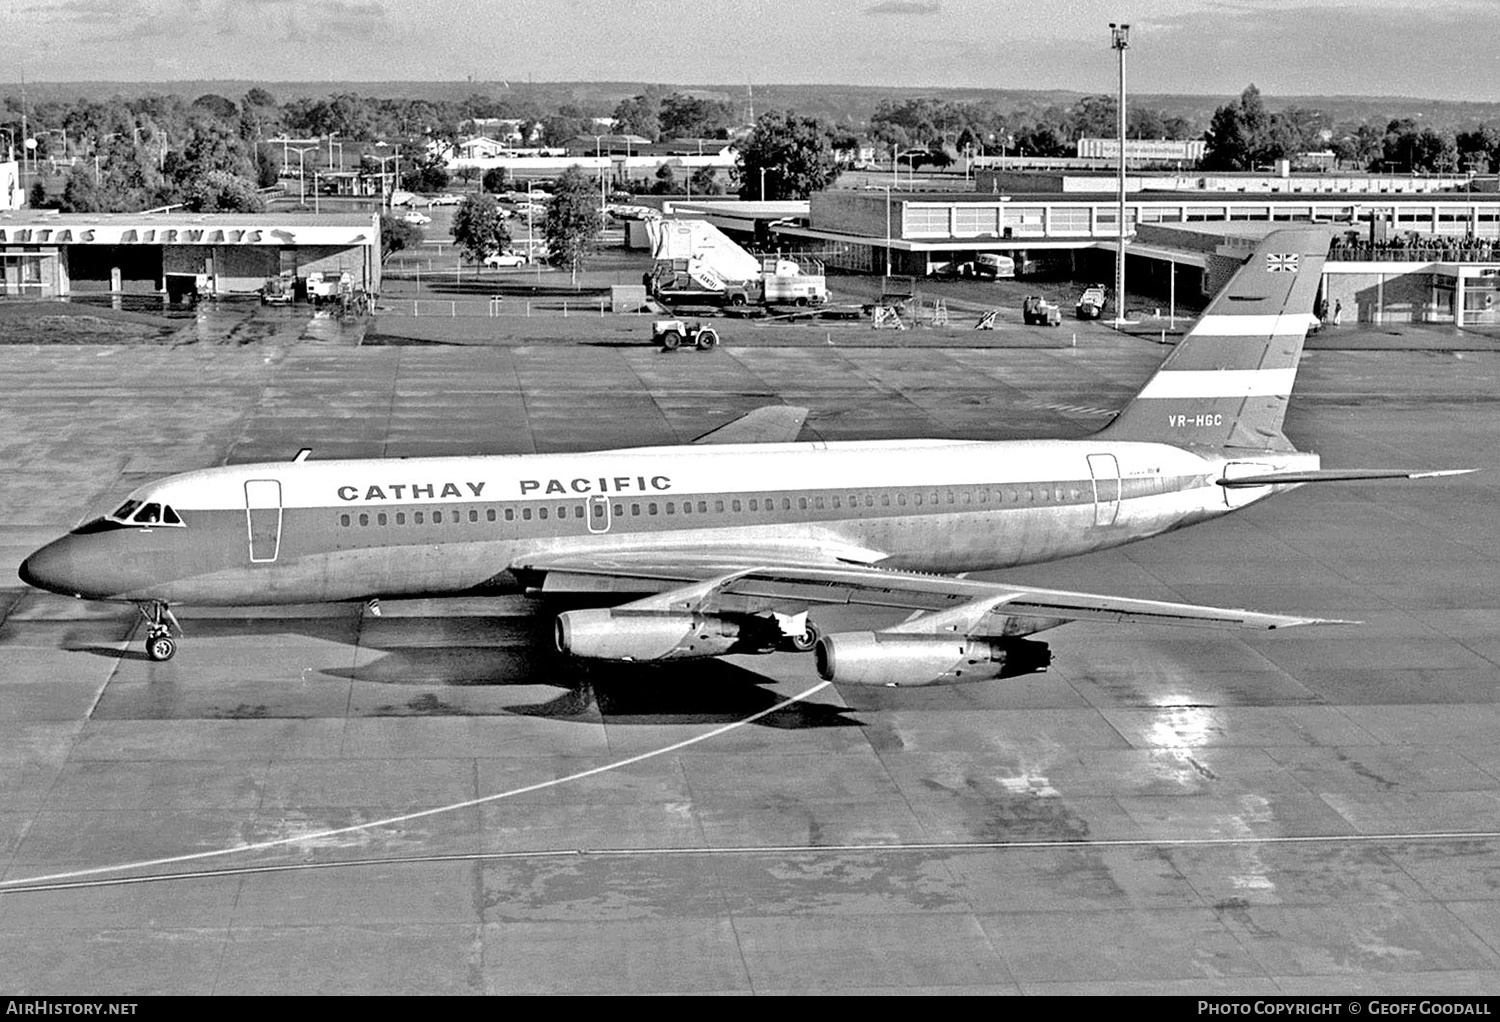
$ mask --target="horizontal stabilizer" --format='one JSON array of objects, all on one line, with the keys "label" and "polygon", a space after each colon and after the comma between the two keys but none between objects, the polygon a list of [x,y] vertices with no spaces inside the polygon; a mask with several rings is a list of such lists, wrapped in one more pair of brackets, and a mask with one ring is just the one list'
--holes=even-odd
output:
[{"label": "horizontal stabilizer", "polygon": [[770,443],[788,443],[796,441],[809,412],[807,408],[779,405],[768,405],[756,409],[694,439],[691,443],[708,445]]},{"label": "horizontal stabilizer", "polygon": [[1424,470],[1379,469],[1329,469],[1325,470],[1291,471],[1220,479],[1215,481],[1222,487],[1233,489],[1275,485],[1328,482],[1373,481],[1403,479],[1420,479],[1467,474],[1477,470],[1471,469]]}]

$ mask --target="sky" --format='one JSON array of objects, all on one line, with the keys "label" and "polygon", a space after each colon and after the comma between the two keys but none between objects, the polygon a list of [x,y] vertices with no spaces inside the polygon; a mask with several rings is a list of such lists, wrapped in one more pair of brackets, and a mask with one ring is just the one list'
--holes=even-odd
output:
[{"label": "sky", "polygon": [[1115,91],[1118,65],[1110,48],[1110,21],[1131,23],[1127,73],[1131,92],[1234,96],[1253,81],[1265,95],[1392,95],[1459,100],[1500,101],[1500,51],[1495,44],[1497,0],[975,0],[68,0],[12,0],[0,13],[0,66],[9,80],[163,82],[178,79],[318,81],[623,81],[719,85],[785,83]]}]

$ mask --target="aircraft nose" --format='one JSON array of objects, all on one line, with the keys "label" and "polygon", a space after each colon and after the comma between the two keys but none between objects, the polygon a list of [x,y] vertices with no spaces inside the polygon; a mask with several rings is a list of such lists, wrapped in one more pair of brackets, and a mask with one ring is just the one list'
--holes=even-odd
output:
[{"label": "aircraft nose", "polygon": [[77,595],[75,558],[65,537],[43,547],[24,559],[18,573],[22,582],[33,587],[67,595]]}]

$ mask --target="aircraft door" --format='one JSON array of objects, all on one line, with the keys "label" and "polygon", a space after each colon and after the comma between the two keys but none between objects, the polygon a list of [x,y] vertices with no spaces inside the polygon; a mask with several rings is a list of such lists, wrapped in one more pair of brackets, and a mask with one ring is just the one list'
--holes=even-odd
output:
[{"label": "aircraft door", "polygon": [[247,515],[247,529],[251,563],[272,563],[278,558],[282,523],[281,488],[278,480],[247,480],[244,485]]},{"label": "aircraft door", "polygon": [[596,494],[588,498],[587,523],[589,532],[595,534],[608,533],[612,523],[610,500],[608,496]]},{"label": "aircraft door", "polygon": [[1113,525],[1118,514],[1120,498],[1120,474],[1117,459],[1110,454],[1096,454],[1086,457],[1092,479],[1094,495],[1094,525],[1099,526]]}]

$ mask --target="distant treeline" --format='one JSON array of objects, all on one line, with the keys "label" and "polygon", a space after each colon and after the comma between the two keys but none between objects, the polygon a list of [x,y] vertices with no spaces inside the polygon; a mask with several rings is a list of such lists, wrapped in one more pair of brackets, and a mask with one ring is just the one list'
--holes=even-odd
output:
[{"label": "distant treeline", "polygon": [[[648,138],[738,138],[749,126],[751,96],[747,88],[743,107],[720,91],[648,86],[621,97],[620,86],[529,87],[457,96],[411,95],[395,98],[350,92],[282,99],[261,85],[232,96],[214,90],[190,98],[172,90],[65,96],[55,87],[30,87],[24,110],[33,159],[69,167],[62,187],[51,194],[38,180],[31,201],[77,211],[123,210],[178,203],[200,210],[259,208],[257,189],[277,181],[283,150],[271,138],[336,139],[375,166],[372,156],[400,154],[405,187],[427,190],[447,183],[441,162],[426,146],[432,140],[454,140],[477,122],[511,121],[528,144],[559,146],[581,137],[621,131]],[[1346,165],[1388,172],[1488,171],[1500,165],[1500,131],[1477,119],[1441,127],[1439,117],[1368,115],[1355,122],[1322,106],[1291,104],[1272,111],[1252,84],[1238,99],[1217,107],[1205,123],[1138,98],[1129,105],[1127,134],[1141,138],[1206,138],[1208,168],[1247,170],[1310,151],[1330,151]],[[931,90],[914,97],[895,90],[841,90],[874,102],[864,120],[774,106],[803,87],[763,87],[754,101],[757,122],[769,115],[800,117],[845,153],[866,144],[880,157],[918,149],[919,161],[942,165],[964,154],[1072,155],[1080,137],[1112,137],[1117,129],[1117,99],[1104,95]],[[0,101],[0,130],[20,139],[24,102],[14,94]],[[333,146],[305,147],[300,163],[310,170],[327,165]],[[1435,110],[1490,111],[1488,105],[1433,103]],[[827,109],[831,89],[818,89],[815,108]],[[1333,109],[1347,109],[1352,100],[1330,100]]]}]

